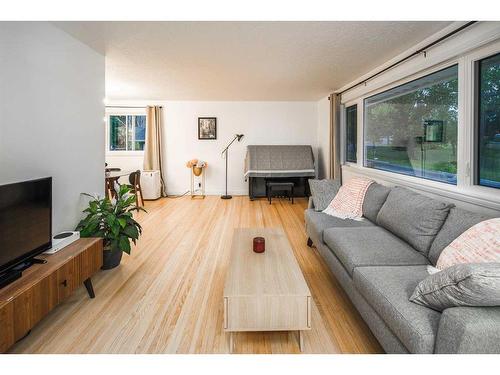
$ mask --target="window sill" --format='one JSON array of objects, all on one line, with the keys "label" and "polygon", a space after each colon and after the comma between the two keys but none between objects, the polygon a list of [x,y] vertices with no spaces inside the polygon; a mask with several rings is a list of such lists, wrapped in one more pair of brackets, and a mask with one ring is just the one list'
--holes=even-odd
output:
[{"label": "window sill", "polygon": [[113,157],[143,157],[144,155],[144,151],[107,151],[106,154],[106,156]]},{"label": "window sill", "polygon": [[421,179],[416,177],[401,175],[389,172],[358,166],[357,165],[347,164],[342,166],[342,170],[348,173],[358,174],[375,179],[381,180],[391,185],[397,185],[407,187],[425,192],[452,199],[466,203],[480,206],[489,209],[500,211],[500,190],[479,186],[475,186],[459,187],[455,185],[451,185],[430,180]]}]

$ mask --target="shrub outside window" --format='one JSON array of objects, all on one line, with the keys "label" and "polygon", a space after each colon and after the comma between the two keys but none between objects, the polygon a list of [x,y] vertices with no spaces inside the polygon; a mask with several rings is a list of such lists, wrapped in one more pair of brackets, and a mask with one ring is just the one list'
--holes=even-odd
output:
[{"label": "shrub outside window", "polygon": [[145,143],[146,123],[146,115],[109,115],[109,151],[143,151]]},{"label": "shrub outside window", "polygon": [[500,54],[497,54],[481,60],[476,65],[478,73],[477,77],[478,99],[476,111],[477,113],[477,179],[476,183],[487,187],[500,188]]}]

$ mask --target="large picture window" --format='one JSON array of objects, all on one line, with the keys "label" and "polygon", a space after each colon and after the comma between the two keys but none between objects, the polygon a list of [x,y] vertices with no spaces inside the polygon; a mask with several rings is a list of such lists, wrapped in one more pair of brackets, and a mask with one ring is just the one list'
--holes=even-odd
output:
[{"label": "large picture window", "polygon": [[477,96],[478,100],[477,112],[478,128],[478,151],[477,155],[478,159],[477,182],[480,185],[497,188],[500,188],[500,54],[495,55],[481,60],[477,63],[478,77],[477,82],[478,92]]},{"label": "large picture window", "polygon": [[364,104],[364,165],[367,167],[453,184],[457,183],[457,127],[458,105],[458,66],[455,65],[413,81],[365,99]]},{"label": "large picture window", "polygon": [[346,139],[345,156],[347,162],[356,162],[357,160],[357,105],[353,105],[346,108]]},{"label": "large picture window", "polygon": [[109,151],[143,151],[145,143],[146,123],[146,115],[109,115]]}]

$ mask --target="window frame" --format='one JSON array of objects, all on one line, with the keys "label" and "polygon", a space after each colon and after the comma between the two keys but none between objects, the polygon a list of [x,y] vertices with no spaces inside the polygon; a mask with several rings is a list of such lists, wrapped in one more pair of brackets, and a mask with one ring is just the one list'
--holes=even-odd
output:
[{"label": "window frame", "polygon": [[[460,98],[461,94],[460,89],[460,64],[458,59],[454,59],[441,64],[439,64],[398,81],[362,96],[363,117],[362,122],[363,132],[361,140],[362,148],[362,159],[360,164],[362,168],[393,174],[400,176],[404,176],[421,181],[431,182],[441,184],[447,186],[457,187],[459,184],[459,165],[460,119]],[[415,176],[368,167],[365,164],[365,141],[364,136],[366,129],[366,116],[365,111],[366,100],[377,95],[405,85],[423,78],[446,69],[453,67],[453,66],[457,66],[458,90],[458,98],[457,103],[458,107],[457,122],[457,174],[457,184],[451,184],[441,181]]]},{"label": "window frame", "polygon": [[[349,176],[361,175],[391,185],[400,185],[420,191],[482,207],[486,209],[500,210],[500,190],[495,188],[475,184],[476,163],[475,114],[474,110],[475,90],[473,91],[475,66],[476,61],[500,52],[500,39],[496,37],[475,48],[467,48],[455,46],[455,50],[451,53],[440,51],[438,55],[452,56],[441,59],[433,54],[428,54],[426,58],[417,59],[387,73],[382,77],[374,79],[373,85],[369,81],[365,89],[359,88],[348,93],[341,103],[347,105],[358,102],[358,163],[355,165],[351,163],[344,163],[342,172]],[[457,167],[457,185],[450,185],[445,183],[364,167],[362,163],[364,159],[364,107],[361,103],[366,98],[458,63],[459,70],[458,95]]]},{"label": "window frame", "polygon": [[[342,140],[343,138],[343,151],[342,149],[344,164],[348,164],[357,165],[359,158],[358,159],[359,151],[359,107],[358,102],[352,102],[349,104],[344,105],[343,111],[344,117],[343,126],[344,130]],[[347,113],[348,109],[353,107],[357,108],[356,109],[356,161],[348,160],[347,159]]]},{"label": "window frame", "polygon": [[478,62],[483,59],[496,54],[500,53],[500,42],[499,40],[479,48],[463,56],[461,60],[463,68],[463,94],[464,100],[463,107],[464,117],[463,132],[462,165],[465,169],[461,187],[465,194],[474,197],[483,197],[486,199],[498,201],[500,193],[500,189],[477,184],[478,168],[479,163],[478,152],[478,130],[477,113],[478,89],[477,85],[478,69]]},{"label": "window frame", "polygon": [[492,54],[483,55],[486,51],[478,56],[484,56],[477,58],[477,57],[472,60],[473,68],[472,76],[473,75],[472,89],[473,91],[473,105],[472,109],[473,115],[473,137],[474,141],[472,149],[473,155],[472,162],[473,160],[473,169],[471,175],[472,180],[470,185],[480,188],[492,189],[500,191],[500,188],[497,188],[480,184],[480,110],[480,64],[482,60],[498,55],[500,55],[500,50]]},{"label": "window frame", "polygon": [[[358,99],[349,101],[345,103],[341,104],[341,150],[341,159],[342,165],[357,167],[362,167],[362,163],[361,156],[363,155],[360,148],[362,144],[362,138],[359,137],[363,135],[363,98]],[[346,140],[347,132],[347,124],[346,109],[353,106],[357,106],[357,127],[356,131],[357,133],[356,156],[356,162],[351,162],[346,160],[346,150],[347,138]]]},{"label": "window frame", "polygon": [[140,156],[144,155],[144,150],[110,150],[110,116],[146,116],[146,125],[147,123],[147,114],[145,109],[139,108],[112,108],[112,110],[106,111],[105,116],[105,135],[106,133],[105,142],[105,151],[106,155],[111,156]]}]

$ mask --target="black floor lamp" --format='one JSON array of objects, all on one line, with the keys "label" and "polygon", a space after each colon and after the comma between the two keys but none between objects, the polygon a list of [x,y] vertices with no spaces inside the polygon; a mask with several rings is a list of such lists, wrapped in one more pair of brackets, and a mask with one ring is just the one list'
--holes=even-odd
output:
[{"label": "black floor lamp", "polygon": [[236,134],[234,137],[221,153],[222,156],[225,157],[225,194],[221,196],[221,199],[230,199],[233,197],[230,195],[228,195],[227,186],[227,178],[228,158],[228,149],[236,139],[239,143],[240,142],[244,135],[242,134]]}]

